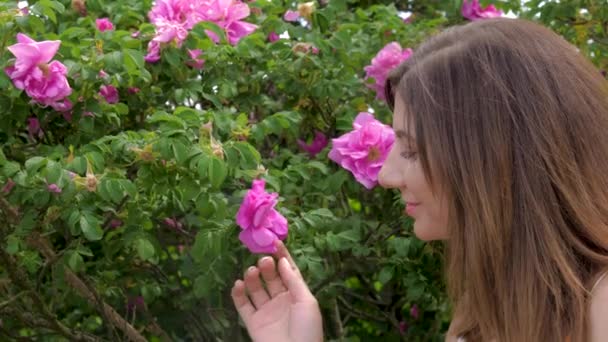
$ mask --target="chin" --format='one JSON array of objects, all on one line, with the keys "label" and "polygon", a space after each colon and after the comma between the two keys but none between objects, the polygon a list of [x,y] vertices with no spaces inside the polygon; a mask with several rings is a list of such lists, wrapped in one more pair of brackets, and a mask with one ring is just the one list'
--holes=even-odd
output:
[{"label": "chin", "polygon": [[423,241],[428,241],[443,240],[447,239],[447,234],[443,231],[445,230],[434,227],[430,227],[422,222],[415,221],[414,224],[414,229],[413,229],[415,236],[419,239]]}]

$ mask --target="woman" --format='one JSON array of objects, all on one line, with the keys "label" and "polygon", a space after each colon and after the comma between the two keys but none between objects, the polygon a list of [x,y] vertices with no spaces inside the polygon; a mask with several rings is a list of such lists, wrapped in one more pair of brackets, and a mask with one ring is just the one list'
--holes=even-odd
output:
[{"label": "woman", "polygon": [[[387,82],[387,100],[394,109],[393,126],[398,137],[379,175],[380,185],[401,191],[407,213],[415,219],[414,232],[422,240],[446,240],[446,269],[449,294],[454,306],[454,316],[446,341],[608,341],[608,215],[608,82],[575,48],[550,30],[528,21],[508,19],[490,19],[448,29],[421,45],[409,59],[392,72]],[[233,288],[234,302],[253,339],[257,341],[322,341],[322,323],[317,304],[283,245],[279,243],[277,274],[271,257],[262,258]],[[268,293],[262,287],[259,273],[267,284]]]}]

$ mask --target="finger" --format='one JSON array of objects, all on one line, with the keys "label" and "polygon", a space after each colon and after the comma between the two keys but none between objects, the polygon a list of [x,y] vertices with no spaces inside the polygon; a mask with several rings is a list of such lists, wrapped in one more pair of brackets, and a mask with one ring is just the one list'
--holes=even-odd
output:
[{"label": "finger", "polygon": [[245,323],[247,325],[250,319],[256,310],[250,301],[246,294],[245,289],[245,285],[243,281],[237,280],[234,285],[231,292],[231,296],[233,300],[235,306],[238,312],[242,319]]},{"label": "finger", "polygon": [[309,300],[312,294],[308,288],[302,277],[297,274],[293,268],[289,263],[286,258],[281,258],[279,261],[279,273],[285,285],[291,294],[293,302],[300,302]]},{"label": "finger", "polygon": [[274,255],[278,261],[282,258],[286,258],[289,263],[291,267],[300,278],[302,278],[301,274],[297,266],[297,265],[291,256],[288,250],[284,244],[281,240],[276,240],[275,242],[275,246],[277,247],[277,251]]},{"label": "finger", "polygon": [[263,286],[260,277],[260,272],[258,268],[252,265],[245,274],[244,280],[246,289],[250,297],[252,302],[256,309],[258,309],[271,299]]},{"label": "finger", "polygon": [[287,290],[281,279],[277,273],[275,267],[275,263],[273,257],[265,257],[259,260],[258,264],[262,277],[266,284],[267,289],[270,297],[274,297],[283,292]]}]

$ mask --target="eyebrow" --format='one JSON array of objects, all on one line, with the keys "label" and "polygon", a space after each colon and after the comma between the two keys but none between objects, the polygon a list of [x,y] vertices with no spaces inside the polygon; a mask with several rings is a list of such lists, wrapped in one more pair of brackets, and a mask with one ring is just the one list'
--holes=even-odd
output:
[{"label": "eyebrow", "polygon": [[410,141],[415,142],[415,139],[407,132],[403,130],[396,130],[395,133],[397,137],[401,139],[405,139]]}]

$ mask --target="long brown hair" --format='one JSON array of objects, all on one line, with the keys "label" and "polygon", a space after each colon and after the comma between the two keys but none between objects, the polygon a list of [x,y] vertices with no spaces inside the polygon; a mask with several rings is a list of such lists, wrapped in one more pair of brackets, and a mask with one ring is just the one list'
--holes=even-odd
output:
[{"label": "long brown hair", "polygon": [[458,319],[451,330],[471,341],[581,341],[586,339],[589,293],[588,282],[600,270],[608,267],[608,84],[597,69],[571,45],[551,30],[529,21],[512,19],[488,19],[450,28],[424,42],[410,58],[390,74],[385,94],[390,105],[399,97],[404,101],[410,128],[414,130],[422,167],[433,189],[440,189],[449,199],[449,237],[446,250],[447,285]]}]

